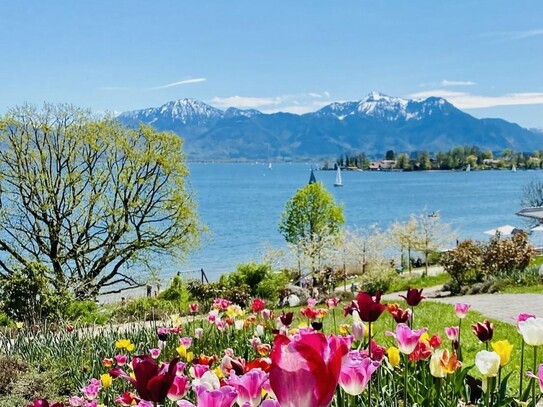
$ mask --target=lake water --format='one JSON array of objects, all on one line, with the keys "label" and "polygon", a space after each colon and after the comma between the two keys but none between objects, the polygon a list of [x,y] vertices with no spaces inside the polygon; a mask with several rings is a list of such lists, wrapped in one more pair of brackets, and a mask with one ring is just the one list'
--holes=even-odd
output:
[{"label": "lake water", "polygon": [[[335,171],[316,171],[315,175],[344,207],[347,227],[365,227],[377,223],[384,230],[395,221],[406,221],[412,213],[439,211],[442,221],[458,231],[460,239],[469,238],[484,240],[490,238],[484,231],[508,224],[521,228],[526,227],[526,220],[514,214],[520,209],[520,198],[523,187],[529,180],[543,175],[537,171],[407,172],[342,172],[343,187],[334,189]],[[284,246],[284,240],[278,231],[279,219],[286,203],[298,189],[308,183],[311,164],[274,164],[270,170],[268,163],[250,164],[195,164],[190,164],[190,184],[196,195],[201,219],[211,232],[203,237],[200,251],[191,255],[185,264],[172,268],[168,265],[162,273],[165,277],[178,270],[184,271],[204,269],[210,278],[214,280],[222,273],[234,270],[238,263],[260,259],[264,241],[275,247]]]}]

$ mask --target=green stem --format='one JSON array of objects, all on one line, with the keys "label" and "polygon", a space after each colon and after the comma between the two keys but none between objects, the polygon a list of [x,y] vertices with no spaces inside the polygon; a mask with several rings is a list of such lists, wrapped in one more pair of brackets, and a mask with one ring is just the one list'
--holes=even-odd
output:
[{"label": "green stem", "polygon": [[460,339],[461,337],[461,326],[462,320],[460,317],[459,322],[458,340],[458,360],[461,361],[462,361],[461,343]]},{"label": "green stem", "polygon": [[490,379],[491,378],[485,377],[482,379],[487,381],[485,395],[485,405],[486,407],[490,407],[490,396],[489,398],[490,392]]},{"label": "green stem", "polygon": [[408,356],[404,355],[405,362],[404,369],[404,406],[407,407],[408,404],[407,399],[407,395],[408,375],[408,367],[409,363]]},{"label": "green stem", "polygon": [[[533,371],[535,375],[537,371],[537,346],[534,346],[533,361]],[[536,403],[535,394],[536,386],[534,381],[532,380],[533,384],[532,389],[532,399],[533,407],[536,407]]]},{"label": "green stem", "polygon": [[[371,334],[372,323],[370,320],[368,323],[368,353],[370,358],[372,358],[372,351],[371,347],[372,343],[372,332]],[[371,407],[371,378],[368,382],[368,387],[367,385],[368,391],[368,407]]]},{"label": "green stem", "polygon": [[337,335],[337,331],[336,320],[335,309],[332,309],[333,320],[334,324],[334,331]]},{"label": "green stem", "polygon": [[439,407],[439,403],[441,396],[441,390],[442,380],[441,378],[437,378],[436,389],[436,397],[434,401],[434,405],[435,407]]},{"label": "green stem", "polygon": [[520,401],[522,397],[523,387],[524,366],[524,358],[525,344],[524,340],[522,340],[521,347],[521,351],[520,370],[520,374],[519,383],[520,381],[519,388],[519,399]]}]

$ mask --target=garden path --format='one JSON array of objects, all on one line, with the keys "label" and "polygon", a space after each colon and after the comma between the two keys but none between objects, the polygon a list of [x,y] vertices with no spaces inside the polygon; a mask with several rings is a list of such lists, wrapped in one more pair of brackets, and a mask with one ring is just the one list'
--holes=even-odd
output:
[{"label": "garden path", "polygon": [[[440,297],[436,296],[441,288],[440,286],[424,288],[423,294],[428,296],[428,301],[433,301],[450,304],[461,303],[467,303],[471,305],[471,309],[475,310],[490,318],[502,321],[507,323],[514,324],[518,315],[524,312],[532,313],[542,317],[543,315],[543,295],[532,293],[513,294],[505,293],[483,294],[445,297]],[[405,294],[405,292],[400,293],[392,293],[384,295],[382,299],[395,301],[399,300],[398,294]]]}]

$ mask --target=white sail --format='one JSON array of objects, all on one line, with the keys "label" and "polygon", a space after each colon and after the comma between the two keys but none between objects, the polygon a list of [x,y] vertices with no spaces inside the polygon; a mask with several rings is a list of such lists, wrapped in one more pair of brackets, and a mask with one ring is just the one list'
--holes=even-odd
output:
[{"label": "white sail", "polygon": [[336,173],[336,177],[334,185],[336,187],[343,186],[341,174],[341,170],[339,164],[337,167]]},{"label": "white sail", "polygon": [[466,169],[466,172],[469,172],[471,170],[471,166],[468,162]]},{"label": "white sail", "polygon": [[517,165],[513,164],[511,170],[514,172],[516,172],[516,166]]}]

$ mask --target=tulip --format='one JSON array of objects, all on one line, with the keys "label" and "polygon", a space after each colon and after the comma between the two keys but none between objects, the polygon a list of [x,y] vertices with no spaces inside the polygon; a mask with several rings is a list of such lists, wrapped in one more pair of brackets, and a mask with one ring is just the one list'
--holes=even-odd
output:
[{"label": "tulip", "polygon": [[399,349],[393,346],[392,346],[387,349],[387,354],[389,362],[392,367],[396,367],[399,366],[400,362],[400,353]]},{"label": "tulip", "polygon": [[203,328],[195,328],[194,338],[195,337],[197,339],[201,339],[203,336],[204,331]]},{"label": "tulip", "polygon": [[190,304],[189,305],[189,310],[192,314],[196,314],[197,313],[199,309],[199,305],[196,303],[192,303]]},{"label": "tulip", "polygon": [[267,399],[262,402],[261,407],[281,407],[279,403],[275,400],[271,399]]},{"label": "tulip", "polygon": [[157,335],[160,341],[166,341],[167,339],[168,333],[168,329],[165,327],[161,327],[157,329]]},{"label": "tulip", "polygon": [[279,403],[283,407],[327,407],[332,400],[339,378],[343,356],[347,355],[349,348],[348,341],[344,338],[333,335],[327,337],[321,333],[310,333],[302,332],[292,339],[280,334],[275,337],[271,355],[272,362],[269,373],[270,386]]},{"label": "tulip", "polygon": [[418,290],[409,288],[407,292],[406,296],[402,295],[398,295],[403,298],[404,298],[409,306],[417,306],[425,297],[421,295],[423,290],[423,289]]},{"label": "tulip", "polygon": [[227,384],[233,387],[237,392],[237,402],[240,406],[247,402],[250,407],[256,407],[260,405],[262,396],[262,389],[268,381],[268,375],[260,369],[254,369],[241,376],[237,376],[234,370],[230,370],[230,378],[226,380]]},{"label": "tulip", "polygon": [[151,348],[149,352],[151,357],[154,359],[156,359],[160,356],[161,352],[161,349],[157,348]]},{"label": "tulip", "polygon": [[111,386],[112,382],[112,377],[107,373],[100,375],[101,384],[104,388],[108,388]]},{"label": "tulip", "polygon": [[454,341],[458,340],[459,331],[459,327],[458,326],[455,326],[451,327],[447,327],[445,328],[445,332],[449,340]]},{"label": "tulip", "polygon": [[444,349],[438,349],[431,355],[429,366],[431,375],[437,378],[442,378],[446,377],[446,372],[441,362],[443,355],[445,351]]},{"label": "tulip", "polygon": [[[236,390],[230,386],[224,386],[219,389],[209,390],[201,386],[197,386],[195,390],[197,398],[197,407],[232,407],[235,403],[237,395]],[[195,405],[185,400],[181,400],[176,403],[180,407],[195,407]]]},{"label": "tulip", "polygon": [[500,366],[504,366],[508,363],[510,359],[513,346],[514,345],[510,344],[508,340],[503,340],[491,343],[492,348],[500,357]]},{"label": "tulip", "polygon": [[404,354],[408,355],[412,353],[415,349],[417,345],[422,334],[426,332],[428,328],[424,328],[417,330],[413,330],[405,324],[401,323],[396,326],[396,334],[389,331],[385,332],[387,336],[393,336],[397,341],[399,350]]},{"label": "tulip", "polygon": [[483,323],[478,322],[472,326],[473,333],[477,336],[480,341],[484,343],[492,340],[494,329],[493,324],[489,321],[485,319]]},{"label": "tulip", "polygon": [[262,299],[258,298],[255,298],[252,303],[251,308],[252,312],[257,313],[261,311],[265,308],[265,303]]},{"label": "tulip", "polygon": [[355,310],[352,314],[353,320],[352,329],[352,333],[354,337],[356,340],[360,340],[364,338],[365,332],[365,328],[366,328],[364,324],[360,318],[358,311]]},{"label": "tulip", "polygon": [[326,306],[330,309],[332,309],[336,308],[339,302],[339,299],[336,297],[332,297],[325,300],[325,302]]},{"label": "tulip", "polygon": [[346,393],[355,396],[360,394],[363,392],[371,378],[371,376],[380,365],[380,362],[372,361],[371,358],[365,357],[358,351],[350,351],[341,368],[339,379],[339,384]]},{"label": "tulip", "polygon": [[483,390],[488,396],[487,389],[487,384],[488,378],[495,377],[498,373],[500,366],[500,356],[495,352],[491,352],[484,350],[477,353],[475,359],[475,364],[478,369],[483,377]]},{"label": "tulip", "polygon": [[172,384],[176,376],[178,358],[174,358],[169,364],[163,364],[159,367],[156,362],[149,356],[142,355],[138,356],[134,356],[132,360],[132,366],[135,378],[132,377],[119,368],[111,369],[108,373],[113,377],[120,377],[130,382],[136,389],[139,395],[143,400],[162,403],[165,399]]},{"label": "tulip", "polygon": [[50,404],[47,400],[43,399],[35,399],[33,403],[27,404],[27,407],[63,407],[63,403],[59,402],[54,403]]},{"label": "tulip", "polygon": [[411,311],[410,309],[402,310],[401,308],[397,308],[390,311],[389,311],[396,323],[405,323],[409,321],[411,315]]},{"label": "tulip", "polygon": [[274,313],[270,310],[268,309],[264,309],[261,311],[261,315],[264,320],[270,320],[272,318],[273,314]]},{"label": "tulip", "polygon": [[527,371],[526,374],[529,377],[534,378],[538,380],[539,388],[540,386],[540,390],[543,394],[543,364],[540,364],[538,370],[538,374],[537,376],[530,371]]},{"label": "tulip", "polygon": [[461,319],[465,318],[469,310],[471,305],[466,303],[456,303],[454,306],[456,316]]},{"label": "tulip", "polygon": [[536,317],[532,317],[517,323],[519,332],[522,336],[525,343],[532,346],[536,346],[543,345],[543,318]]},{"label": "tulip", "polygon": [[169,400],[176,401],[181,400],[188,392],[190,388],[190,383],[187,377],[183,375],[176,375],[173,382],[168,391],[167,396]]},{"label": "tulip", "polygon": [[375,294],[375,298],[366,292],[361,292],[357,294],[357,300],[352,302],[350,306],[349,306],[344,309],[345,315],[353,313],[353,310],[357,310],[359,314],[362,321],[369,322],[375,322],[386,308],[386,305],[380,303],[381,296],[381,292],[379,291]]},{"label": "tulip", "polygon": [[293,312],[289,312],[285,313],[283,312],[281,316],[279,317],[280,321],[285,327],[289,327],[291,325],[293,317]]},{"label": "tulip", "polygon": [[133,343],[131,343],[130,339],[121,339],[115,342],[115,344],[116,348],[121,349],[125,349],[129,352],[131,352],[134,350],[135,346]]},{"label": "tulip", "polygon": [[499,355],[495,351],[490,351],[482,350],[477,353],[475,359],[475,364],[478,369],[483,377],[493,377],[497,375],[499,370],[501,360]]}]

